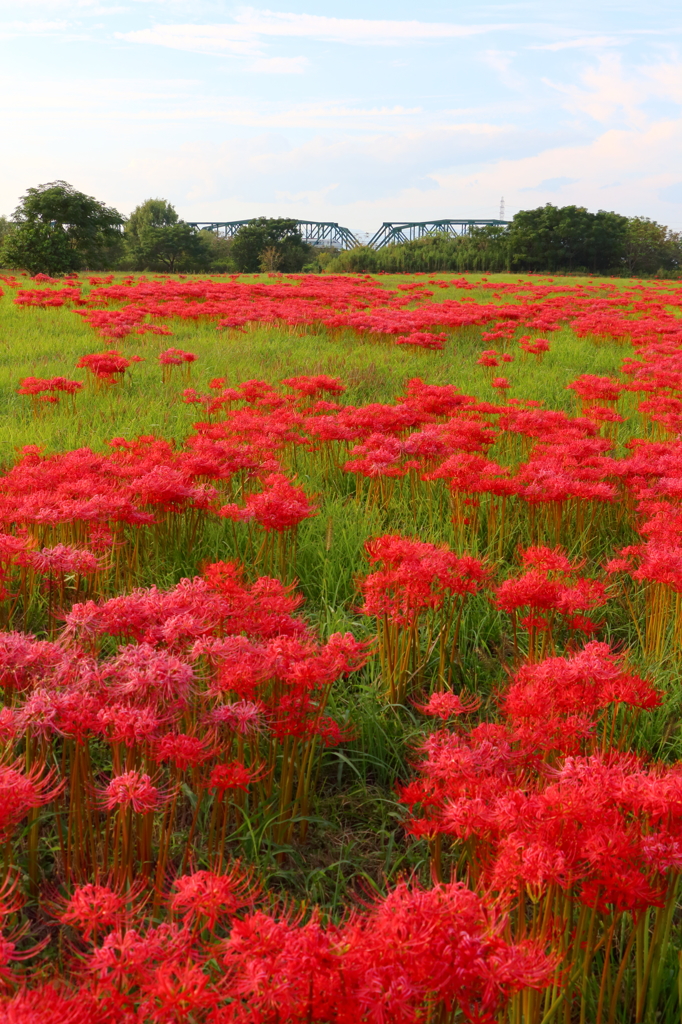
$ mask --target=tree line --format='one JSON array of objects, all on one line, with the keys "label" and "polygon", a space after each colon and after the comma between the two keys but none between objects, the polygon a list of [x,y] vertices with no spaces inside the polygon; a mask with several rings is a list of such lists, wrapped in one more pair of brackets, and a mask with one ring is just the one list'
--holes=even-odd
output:
[{"label": "tree line", "polygon": [[327,263],[327,269],[339,272],[416,272],[420,271],[585,273],[630,276],[682,277],[682,235],[646,217],[629,217],[606,211],[590,212],[584,207],[573,206],[559,207],[547,204],[536,209],[520,211],[508,225],[474,228],[464,236],[454,237],[441,233],[401,244],[388,245],[376,251],[364,246],[342,253]]},{"label": "tree line", "polygon": [[394,272],[441,271],[470,272],[530,272],[682,276],[682,235],[646,217],[625,217],[608,211],[589,212],[585,207],[548,205],[517,213],[509,224],[475,228],[465,236],[453,237],[443,233],[375,250],[362,246],[342,252],[316,250],[304,242],[296,220],[285,218],[256,218],[243,225],[232,238],[222,238],[208,230],[198,231],[180,219],[174,207],[164,199],[147,199],[126,218],[115,209],[60,180],[28,189],[11,219],[0,218],[0,265],[53,275],[83,270],[124,270],[178,273],[258,272],[269,271]]},{"label": "tree line", "polygon": [[0,219],[0,266],[23,269],[32,274],[43,273],[54,275],[80,271],[132,270],[174,273],[216,272],[302,271],[309,263],[316,270],[315,251],[303,241],[297,221],[285,218],[257,218],[244,225],[233,239],[221,238],[211,231],[198,231],[180,219],[174,207],[164,199],[150,199],[139,205],[127,219],[114,208],[80,192],[64,181],[57,181],[28,189],[11,219]]}]

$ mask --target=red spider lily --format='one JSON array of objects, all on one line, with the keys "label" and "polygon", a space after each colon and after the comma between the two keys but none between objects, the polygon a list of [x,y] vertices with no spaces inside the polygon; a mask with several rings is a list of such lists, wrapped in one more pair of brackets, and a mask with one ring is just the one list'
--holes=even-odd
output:
[{"label": "red spider lily", "polygon": [[161,366],[170,365],[181,365],[194,362],[198,358],[195,354],[175,348],[170,348],[160,353],[158,359]]},{"label": "red spider lily", "polygon": [[47,771],[39,763],[27,771],[22,771],[21,763],[17,762],[12,765],[0,765],[0,834],[7,840],[15,826],[32,810],[48,804],[60,794],[64,785],[64,781],[57,781],[55,772],[51,770]]},{"label": "red spider lily", "polygon": [[588,412],[591,403],[616,403],[623,388],[622,382],[615,378],[601,377],[588,374],[584,374],[566,386],[567,388],[575,391],[577,397],[581,399],[583,412]]},{"label": "red spider lily", "polygon": [[98,571],[101,567],[98,558],[91,552],[85,549],[78,549],[69,545],[59,544],[52,548],[44,548],[39,551],[32,551],[23,556],[21,562],[38,573],[51,576],[63,576],[67,574],[74,574],[80,576],[90,575]]},{"label": "red spider lily", "polygon": [[302,520],[316,514],[316,507],[311,504],[303,488],[295,487],[283,474],[270,474],[264,480],[265,490],[248,496],[244,509],[239,509],[235,506],[224,506],[219,513],[225,517],[243,520],[253,519],[261,525],[265,530],[281,532],[297,527]]},{"label": "red spider lily", "polygon": [[[506,693],[502,707],[509,722],[516,728],[525,745],[546,751],[557,749],[572,753],[582,749],[584,743],[598,741],[598,726],[603,718],[601,744],[604,751],[615,741],[614,727],[619,705],[639,709],[650,709],[660,705],[660,694],[650,681],[623,670],[623,658],[616,655],[606,643],[591,642],[581,651],[564,659],[548,658],[536,665],[526,665],[519,669]],[[625,745],[637,716],[631,716],[631,723],[620,721],[619,742]],[[611,721],[606,713],[612,708]]]},{"label": "red spider lily", "polygon": [[423,705],[413,702],[415,707],[424,714],[446,720],[452,716],[472,713],[479,708],[481,702],[479,698],[473,697],[468,700],[463,700],[461,695],[446,691],[432,693],[427,703]]},{"label": "red spider lily", "polygon": [[296,535],[299,524],[305,519],[317,515],[317,507],[302,488],[296,486],[281,473],[273,473],[266,476],[263,481],[264,487],[262,491],[248,495],[244,507],[231,504],[223,506],[219,512],[219,516],[237,521],[256,521],[267,533],[260,550],[255,555],[254,562],[264,561],[266,569],[274,569],[283,578],[289,576],[295,564]]},{"label": "red spider lily", "polygon": [[[5,753],[5,857],[12,878],[28,878],[33,898],[25,915],[14,889],[0,909],[9,926],[0,951],[0,1020],[50,1021],[44,979],[51,963],[81,992],[77,1013],[89,1021],[218,1024],[273,1021],[448,1021],[653,1020],[671,1010],[678,874],[682,870],[681,767],[632,752],[652,746],[657,722],[641,723],[663,701],[660,668],[672,678],[682,645],[682,342],[679,285],[456,280],[457,293],[430,303],[424,279],[384,288],[389,280],[300,274],[257,281],[131,278],[90,292],[42,278],[18,304],[78,306],[84,322],[107,338],[168,331],[173,318],[219,323],[231,331],[266,322],[273,333],[326,330],[374,343],[435,345],[464,331],[502,348],[518,337],[521,352],[540,360],[550,342],[534,336],[568,328],[591,343],[633,346],[617,377],[582,376],[571,384],[584,415],[575,417],[524,398],[481,401],[452,387],[411,379],[395,401],[337,406],[340,380],[311,373],[282,382],[215,380],[184,397],[206,418],[185,438],[115,438],[104,448],[49,453],[28,444],[0,475],[0,611],[11,632],[0,634],[0,742]],[[332,925],[323,909],[298,916],[235,902],[222,867],[227,848],[264,838],[283,862],[305,837],[317,783],[333,784],[325,747],[350,739],[362,707],[340,678],[363,664],[372,651],[348,635],[319,641],[311,624],[330,594],[334,557],[315,568],[307,529],[301,566],[293,566],[295,527],[318,506],[290,474],[323,480],[327,554],[339,544],[339,517],[355,509],[389,532],[368,544],[369,568],[361,584],[363,611],[376,619],[383,682],[394,700],[418,694],[416,708],[427,716],[411,780],[401,790],[411,842],[425,842],[434,875],[468,882],[391,888],[385,897]],[[62,880],[72,895],[52,948],[33,970],[19,961],[30,930],[40,927],[44,877]],[[230,558],[172,586],[133,588],[157,568],[170,574],[217,549]],[[284,581],[300,569],[303,590],[319,597],[307,619],[295,588],[258,572],[268,561]],[[66,954],[60,928],[79,931],[94,948],[81,966]],[[59,613],[66,624],[57,644],[14,630],[20,624],[42,632]],[[628,633],[633,652],[579,639],[599,634],[602,615],[621,645]],[[452,684],[459,677],[486,697],[483,722],[470,727],[463,716],[478,711],[478,700]],[[502,568],[491,609],[479,597],[495,561]],[[21,383],[47,400],[68,392],[36,378]],[[75,1000],[54,992],[54,1014],[70,1020]],[[614,443],[622,420],[641,434],[623,449]],[[490,349],[481,357],[502,368],[512,355]],[[349,377],[361,390],[374,383],[371,371]],[[650,659],[652,680],[637,666],[641,653]],[[366,731],[342,755],[352,762]],[[513,641],[517,661],[504,678]]]},{"label": "red spider lily", "polygon": [[571,563],[561,548],[553,549],[541,547],[531,547],[522,553],[522,563],[530,569],[518,577],[505,580],[496,590],[494,601],[497,608],[511,615],[513,620],[515,648],[517,652],[516,619],[518,608],[528,608],[530,613],[520,620],[529,633],[528,657],[533,660],[555,646],[555,619],[558,614],[574,628],[579,628],[583,624],[575,613],[603,606],[609,599],[605,584],[601,581],[578,576],[580,565]]},{"label": "red spider lily", "polygon": [[111,385],[122,381],[126,369],[130,366],[132,362],[141,361],[140,356],[123,357],[118,350],[109,350],[102,353],[96,353],[82,356],[76,364],[77,368],[87,368],[98,383]]},{"label": "red spider lily", "polygon": [[327,375],[302,375],[295,377],[283,379],[282,384],[296,391],[303,397],[310,399],[315,398],[324,393],[340,395],[347,389],[340,379],[331,377]]},{"label": "red spider lily", "polygon": [[217,706],[212,710],[209,720],[217,725],[221,725],[231,731],[244,736],[248,736],[263,729],[263,722],[264,706],[252,701],[243,700]]},{"label": "red spider lily", "polygon": [[83,987],[77,991],[61,990],[52,984],[43,983],[34,988],[22,987],[6,999],[0,1001],[0,1021],[4,1024],[52,1024],[57,1019],[62,1024],[101,1024],[101,1009],[95,994]]},{"label": "red spider lily", "polygon": [[251,782],[258,777],[258,772],[251,769],[239,761],[233,761],[226,764],[218,764],[212,770],[207,783],[209,789],[214,790],[222,794],[227,791],[239,789],[247,792]]},{"label": "red spider lily", "polygon": [[403,337],[397,337],[394,342],[397,345],[408,345],[435,351],[442,350],[445,346],[447,339],[447,335],[443,332],[439,334],[435,334],[415,331]]},{"label": "red spider lily", "polygon": [[75,395],[83,386],[82,382],[68,379],[64,377],[57,377],[46,379],[31,377],[26,377],[21,380],[16,393],[31,397],[33,413],[37,414],[47,404],[58,405],[61,394],[67,394],[71,399],[71,409],[75,412]]},{"label": "red spider lily", "polygon": [[85,942],[89,942],[100,934],[120,927],[130,917],[130,897],[126,894],[102,885],[88,883],[75,887],[59,914],[59,921],[77,929]]},{"label": "red spider lily", "polygon": [[160,353],[158,357],[159,364],[162,366],[162,377],[165,384],[171,379],[173,367],[178,366],[184,368],[184,380],[190,381],[191,365],[197,358],[196,354],[176,348],[170,348]]},{"label": "red spider lily", "polygon": [[[437,679],[450,678],[456,654],[465,598],[487,584],[488,573],[482,562],[469,556],[458,557],[446,548],[395,535],[385,535],[365,543],[370,564],[383,563],[383,567],[363,579],[359,586],[364,599],[362,612],[377,619],[382,668],[391,703],[403,703],[410,683],[416,686],[432,650],[438,646],[439,656]],[[423,654],[419,626],[421,616],[426,620],[426,661]]]},{"label": "red spider lily", "polygon": [[57,377],[46,379],[31,377],[26,377],[21,380],[17,393],[24,395],[37,395],[45,391],[57,391],[72,395],[79,391],[83,386],[82,382],[68,379],[63,377]]},{"label": "red spider lily", "polygon": [[169,760],[179,771],[184,772],[190,767],[195,768],[211,759],[216,753],[216,747],[205,737],[176,733],[165,733],[155,742],[153,756],[154,760],[159,764]]},{"label": "red spider lily", "polygon": [[252,871],[243,870],[237,861],[228,872],[218,875],[208,871],[198,871],[175,880],[169,903],[172,911],[181,915],[184,921],[191,924],[194,920],[196,929],[205,928],[213,932],[219,919],[231,917],[239,910],[253,906],[260,894],[260,888],[254,881]]},{"label": "red spider lily", "polygon": [[[316,915],[303,925],[257,912],[235,923],[224,949],[224,960],[234,993],[244,999],[247,1009],[236,1020],[255,1022],[276,1009],[287,1020],[332,1020],[340,1024],[366,1019],[389,1020],[406,1024],[418,1018],[427,999],[449,1012],[458,1007],[468,1021],[491,1022],[515,986],[544,988],[556,963],[532,944],[515,947],[502,942],[478,898],[458,883],[426,890],[401,884],[363,916],[354,918],[344,927],[322,926]],[[256,975],[248,968],[254,957],[265,968]]]},{"label": "red spider lily", "polygon": [[548,340],[543,338],[536,338],[531,340],[529,335],[524,335],[518,339],[520,347],[525,353],[535,355],[537,363],[541,362],[544,355],[550,349],[550,344]]},{"label": "red spider lily", "polygon": [[499,365],[501,358],[500,354],[496,350],[484,350],[478,360],[476,360],[477,365],[480,365],[486,368],[493,368]]},{"label": "red spider lily", "polygon": [[150,776],[136,771],[129,771],[114,777],[100,794],[102,806],[108,810],[131,807],[136,813],[146,813],[156,810],[164,800],[164,796],[156,786],[152,785]]}]

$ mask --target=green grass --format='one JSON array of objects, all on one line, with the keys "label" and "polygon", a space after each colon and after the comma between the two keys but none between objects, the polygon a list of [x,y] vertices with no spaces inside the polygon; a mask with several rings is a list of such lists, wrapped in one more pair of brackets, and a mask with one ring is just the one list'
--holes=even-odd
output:
[{"label": "green grass", "polygon": [[[104,341],[70,309],[23,309],[14,305],[8,288],[0,302],[0,464],[9,468],[22,445],[42,445],[48,453],[87,446],[101,451],[110,437],[155,434],[182,444],[202,410],[181,401],[184,380],[162,385],[157,353],[170,345],[197,353],[190,386],[205,393],[209,379],[223,375],[231,385],[253,377],[275,383],[290,375],[323,373],[341,377],[349,388],[340,401],[355,404],[394,401],[410,378],[420,377],[430,384],[452,384],[482,400],[500,401],[483,368],[475,364],[481,349],[495,347],[481,339],[481,329],[471,328],[451,334],[444,352],[429,352],[361,338],[350,332],[332,337],[323,332],[256,327],[245,332],[219,332],[211,322],[172,321],[173,338],[132,335],[116,346]],[[339,912],[352,890],[381,889],[400,872],[424,871],[425,843],[406,842],[393,787],[408,776],[411,751],[423,729],[412,710],[386,708],[375,661],[334,693],[331,711],[353,731],[348,743],[325,754],[318,802],[306,848],[289,850],[285,865],[257,843],[254,853],[268,861],[276,887]],[[298,452],[296,474],[307,491],[320,495],[320,513],[300,527],[296,571],[308,616],[323,634],[351,629],[358,637],[370,637],[374,625],[357,612],[356,577],[363,572],[363,544],[369,537],[385,531],[418,534],[422,539],[453,543],[455,533],[447,515],[434,518],[423,501],[412,502],[407,490],[398,486],[384,509],[355,499],[355,478],[343,477],[337,487],[322,475],[320,461]],[[630,349],[618,344],[596,344],[565,329],[552,335],[551,347],[541,364],[517,357],[518,347],[508,346],[517,358],[497,371],[511,380],[510,396],[544,401],[546,407],[575,413],[575,398],[565,386],[580,373],[615,375]],[[482,596],[470,602],[463,621],[459,684],[483,696],[483,714],[494,715],[496,690],[503,684],[510,643],[508,622]],[[67,402],[34,417],[29,400],[15,393],[21,377],[61,375],[85,380],[85,371],[74,369],[80,356],[111,347],[146,359],[127,371],[123,385],[97,392],[90,382],[76,398],[74,413]],[[207,525],[198,543],[150,553],[138,572],[138,584],[168,586],[195,572],[202,561],[239,556],[229,524],[217,519]],[[647,721],[640,738],[644,747],[668,758],[682,753],[677,720],[680,700],[670,667],[658,671],[673,696]],[[564,539],[572,553],[589,555],[591,568],[634,536],[626,524],[614,534],[607,521],[586,553],[575,547],[571,535]],[[634,642],[627,610],[615,605],[609,613],[608,634],[617,644]],[[503,569],[514,563],[516,544],[531,541],[527,528],[521,524],[501,549]],[[438,288],[432,302],[462,296],[462,291]],[[491,302],[491,292],[478,289],[465,293],[481,302]],[[43,608],[36,608],[27,624],[39,631]],[[620,430],[620,445],[637,429],[631,420]],[[386,288],[406,280],[403,275],[378,279]],[[517,282],[517,275],[486,275],[496,282]],[[554,280],[557,288],[582,283],[574,277]],[[631,288],[633,282],[617,280],[617,289]],[[247,564],[247,572],[257,576],[261,567]],[[449,280],[458,275],[431,275]]]},{"label": "green grass", "polygon": [[[171,345],[197,353],[190,385],[201,391],[214,376],[226,376],[230,384],[253,378],[274,382],[299,373],[325,373],[342,377],[349,387],[342,401],[355,404],[393,401],[409,378],[418,376],[433,384],[451,383],[483,400],[497,400],[483,369],[474,364],[478,352],[493,345],[481,341],[480,330],[472,328],[456,333],[442,353],[407,350],[389,342],[363,341],[351,332],[331,339],[326,333],[302,333],[262,326],[245,332],[218,331],[213,323],[176,320],[171,325],[173,338],[131,335],[116,346],[104,341],[69,308],[44,309],[15,307],[13,292],[7,288],[0,302],[0,458],[6,465],[17,448],[27,444],[42,444],[49,452],[84,446],[100,449],[108,438],[153,433],[180,441],[190,432],[198,410],[181,402],[180,395],[186,384],[179,378],[163,387],[157,353]],[[618,345],[596,345],[565,330],[553,337],[552,347],[541,365],[518,360],[499,369],[513,384],[509,396],[544,400],[549,407],[573,411],[573,395],[564,388],[580,371],[608,375],[617,371],[625,350]],[[91,392],[78,394],[75,417],[65,405],[45,412],[39,419],[33,418],[29,400],[15,393],[20,379],[30,375],[45,377],[60,375],[86,380],[86,371],[74,369],[80,356],[112,347],[144,357],[145,362],[133,366],[126,374],[124,385],[96,395]],[[456,289],[438,290],[432,302],[461,295]],[[480,301],[490,301],[490,293],[476,290],[466,294]],[[379,281],[388,288],[395,282],[388,275]]]}]

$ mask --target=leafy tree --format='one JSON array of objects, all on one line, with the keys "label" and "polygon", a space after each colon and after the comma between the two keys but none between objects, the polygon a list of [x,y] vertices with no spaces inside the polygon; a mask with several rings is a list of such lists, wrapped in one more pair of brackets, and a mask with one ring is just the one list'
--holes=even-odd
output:
[{"label": "leafy tree", "polygon": [[520,268],[555,271],[585,269],[595,272],[614,268],[622,259],[628,221],[624,216],[604,211],[593,214],[583,207],[572,206],[560,207],[547,204],[534,210],[521,211],[515,215],[509,229],[508,241],[512,262]]},{"label": "leafy tree", "polygon": [[220,236],[215,232],[204,228],[199,234],[204,246],[205,258],[207,262],[207,269],[215,273],[231,272],[237,270],[232,255],[232,239]]},{"label": "leafy tree", "polygon": [[678,270],[682,264],[682,239],[679,234],[656,222],[644,217],[629,218],[624,248],[623,263],[629,275],[652,274],[660,270],[669,271]]},{"label": "leafy tree", "polygon": [[342,252],[330,260],[324,260],[324,269],[333,272],[408,272],[467,271],[476,270],[498,272],[507,269],[508,259],[507,233],[505,228],[496,226],[485,226],[463,236],[452,236],[445,232],[427,236],[403,243],[387,245],[376,251],[362,245]]},{"label": "leafy tree", "polygon": [[70,244],[66,232],[60,228],[38,222],[23,224],[7,234],[0,251],[0,264],[16,268],[24,268],[32,275],[43,273],[53,276],[75,271],[81,269],[81,259],[79,254]]},{"label": "leafy tree", "polygon": [[161,228],[176,224],[179,218],[175,208],[168,201],[158,198],[154,199],[150,198],[143,203],[137,206],[128,219],[125,226],[125,233],[126,241],[131,244],[139,243],[143,232],[150,228]]},{"label": "leafy tree", "polygon": [[376,251],[367,246],[357,246],[352,249],[346,250],[326,263],[325,270],[334,273],[376,273],[380,269],[379,262],[382,250]]},{"label": "leafy tree", "polygon": [[207,268],[208,258],[206,243],[195,230],[183,221],[161,227],[146,227],[141,230],[139,245],[135,248],[137,269],[163,270],[170,273]]},{"label": "leafy tree", "polygon": [[209,269],[210,252],[205,233],[197,232],[178,217],[176,210],[167,200],[157,198],[147,200],[135,209],[126,223],[125,235],[126,247],[126,262],[136,270],[160,270],[172,273],[184,270]]},{"label": "leafy tree", "polygon": [[237,269],[241,272],[256,273],[261,270],[261,262],[264,253],[268,253],[267,262],[271,264],[274,260],[278,260],[278,268],[284,272],[299,272],[309,260],[312,248],[304,242],[296,220],[284,218],[269,218],[261,217],[250,221],[240,227],[234,237],[231,248],[231,254]]},{"label": "leafy tree", "polygon": [[6,235],[2,248],[2,261],[11,266],[23,267],[33,273],[43,272],[57,274],[85,268],[103,269],[110,265],[120,249],[123,218],[117,210],[77,190],[64,181],[56,181],[28,189],[13,215],[14,226]]}]

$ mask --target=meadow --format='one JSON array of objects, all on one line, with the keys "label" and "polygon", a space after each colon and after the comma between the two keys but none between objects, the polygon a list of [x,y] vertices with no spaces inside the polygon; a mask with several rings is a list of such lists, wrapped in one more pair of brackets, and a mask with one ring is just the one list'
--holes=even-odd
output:
[{"label": "meadow", "polygon": [[673,281],[506,275],[291,275],[14,277],[0,276],[0,675],[0,826],[4,856],[0,902],[0,1024],[133,1024],[551,1023],[675,1022],[681,1021],[682,750],[679,672],[682,653],[682,283]]}]

